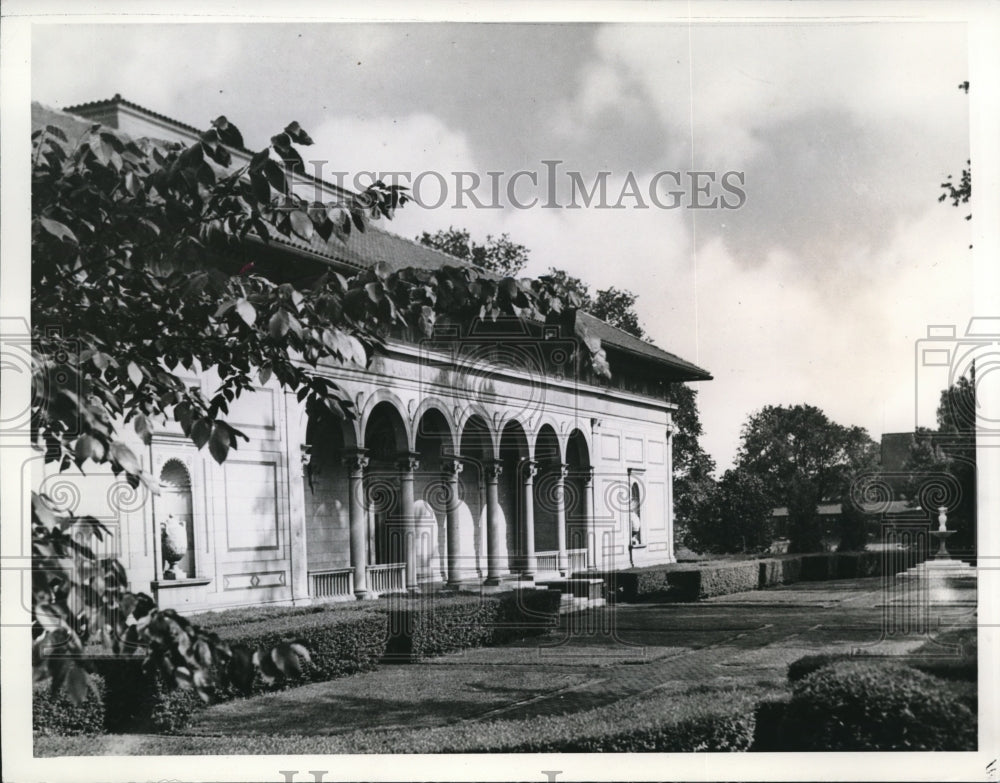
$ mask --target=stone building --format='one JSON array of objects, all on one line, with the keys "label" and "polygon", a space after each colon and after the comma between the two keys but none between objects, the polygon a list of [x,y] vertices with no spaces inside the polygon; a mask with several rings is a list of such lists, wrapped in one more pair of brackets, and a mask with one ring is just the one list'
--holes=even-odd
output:
[{"label": "stone building", "polygon": [[[36,485],[71,508],[102,517],[116,534],[100,546],[123,561],[135,589],[152,591],[161,605],[199,609],[262,603],[372,596],[390,591],[417,590],[428,583],[487,584],[673,561],[672,411],[666,396],[668,383],[711,379],[703,369],[581,312],[573,334],[526,322],[478,323],[441,331],[423,343],[391,339],[366,368],[330,366],[322,370],[353,400],[358,417],[326,430],[308,421],[301,403],[271,381],[233,403],[228,421],[251,437],[221,465],[193,445],[172,422],[157,430],[150,446],[133,445],[163,486],[160,496],[147,496],[111,476],[48,473],[37,460]],[[338,246],[281,237],[252,251],[282,262],[330,266],[348,276],[380,261],[389,268],[460,266],[459,260],[373,226]],[[72,138],[97,121],[133,136],[192,142],[199,130],[116,97],[59,111],[34,106],[33,128],[56,123]],[[610,381],[587,372],[576,359],[580,327],[600,339],[612,371]],[[302,176],[295,186],[335,196],[334,185]],[[212,391],[212,375],[192,373],[185,381]],[[183,526],[188,535],[167,535]]]}]

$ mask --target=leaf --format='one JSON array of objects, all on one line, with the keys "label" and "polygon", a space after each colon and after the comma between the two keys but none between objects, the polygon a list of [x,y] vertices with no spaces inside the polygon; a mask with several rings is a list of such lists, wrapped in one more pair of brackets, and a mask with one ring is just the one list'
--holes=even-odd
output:
[{"label": "leaf", "polygon": [[45,129],[50,135],[54,136],[64,142],[68,142],[67,136],[62,129],[57,126],[49,124]]},{"label": "leaf", "polygon": [[298,210],[292,210],[289,216],[292,228],[295,233],[307,241],[311,240],[315,232],[314,225],[307,215]]},{"label": "leaf", "polygon": [[120,466],[126,472],[130,474],[135,474],[140,473],[141,467],[138,459],[129,447],[120,441],[115,441],[111,443],[110,452],[110,457],[113,462]]},{"label": "leaf", "polygon": [[271,198],[271,187],[269,183],[268,178],[262,171],[256,170],[250,171],[250,181],[253,191],[254,196],[259,203],[268,204]]},{"label": "leaf", "polygon": [[130,380],[134,386],[139,387],[144,379],[143,373],[139,366],[134,362],[129,362],[127,369],[127,373]]},{"label": "leaf", "polygon": [[105,447],[98,439],[85,433],[78,438],[75,447],[75,453],[78,464],[91,459],[95,462],[101,462],[105,455]]},{"label": "leaf", "polygon": [[50,234],[63,241],[68,241],[74,244],[78,244],[78,241],[74,233],[64,224],[60,222],[40,215],[37,219],[42,228]]},{"label": "leaf", "polygon": [[280,193],[284,194],[288,192],[287,181],[282,167],[274,160],[269,159],[262,165],[262,170],[271,186]]},{"label": "leaf", "polygon": [[289,317],[287,311],[279,308],[272,316],[269,322],[269,332],[271,337],[276,340],[284,337],[290,329]]},{"label": "leaf", "polygon": [[133,426],[136,433],[142,440],[144,444],[148,445],[151,441],[153,432],[152,426],[148,418],[142,413],[136,415]]},{"label": "leaf", "polygon": [[209,441],[212,431],[212,422],[208,419],[200,419],[192,424],[190,437],[200,451]]},{"label": "leaf", "polygon": [[308,146],[314,143],[307,133],[300,127],[298,121],[294,121],[284,128],[284,133],[294,142],[301,145]]},{"label": "leaf", "polygon": [[216,422],[212,430],[209,442],[209,449],[212,456],[218,464],[222,464],[226,458],[231,445],[231,437],[229,427],[223,422]]},{"label": "leaf", "polygon": [[236,309],[238,314],[248,326],[253,327],[256,321],[257,313],[253,305],[246,298],[241,298],[236,303]]}]

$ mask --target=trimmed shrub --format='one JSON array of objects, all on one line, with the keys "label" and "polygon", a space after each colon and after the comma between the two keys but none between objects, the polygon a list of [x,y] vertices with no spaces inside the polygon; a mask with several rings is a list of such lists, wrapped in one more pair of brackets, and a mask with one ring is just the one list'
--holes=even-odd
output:
[{"label": "trimmed shrub", "polygon": [[860,751],[864,750],[957,751],[976,749],[976,715],[944,681],[900,664],[878,661],[840,661],[817,670],[796,682],[783,725],[784,740],[788,750]]},{"label": "trimmed shrub", "polygon": [[168,683],[159,671],[144,672],[141,656],[127,657],[103,656],[91,659],[91,663],[105,682],[105,727],[111,732],[134,733],[152,732],[161,733],[174,732],[188,725],[194,714],[203,704],[194,690],[180,688]]},{"label": "trimmed shrub", "polygon": [[783,725],[788,707],[788,699],[767,699],[758,703],[755,709],[755,723],[753,743],[750,750],[757,752],[779,752],[787,749],[783,740]]},{"label": "trimmed shrub", "polygon": [[[384,611],[369,610],[344,612],[325,611],[272,616],[261,621],[249,621],[235,625],[218,627],[217,631],[222,639],[231,645],[242,644],[252,651],[259,648],[270,649],[283,642],[296,641],[301,643],[309,650],[312,662],[304,665],[300,679],[307,681],[325,681],[350,674],[374,669],[385,653],[388,636],[387,620]],[[267,686],[258,672],[252,686],[253,690],[265,690]]]},{"label": "trimmed shrub", "polygon": [[805,655],[788,665],[787,679],[791,683],[795,683],[816,671],[833,663],[853,658],[849,653],[829,653],[821,654]]},{"label": "trimmed shrub", "polygon": [[428,599],[400,597],[388,603],[389,633],[386,658],[390,660],[414,661],[463,649],[492,644],[543,632],[555,625],[562,594],[554,590],[520,590],[509,593],[488,595],[460,595]]},{"label": "trimmed shrub", "polygon": [[77,705],[63,693],[53,694],[51,690],[51,683],[47,681],[38,683],[33,686],[32,696],[33,706],[32,715],[33,731],[43,735],[60,735],[64,736],[103,733],[105,725],[105,687],[103,678],[98,675],[89,675],[91,691],[83,702]]},{"label": "trimmed shrub", "polygon": [[831,554],[821,553],[819,554],[807,554],[802,556],[802,563],[800,577],[802,581],[822,581],[836,578],[837,568],[837,554]]},{"label": "trimmed shrub", "polygon": [[799,581],[801,575],[802,561],[799,556],[766,559],[759,561],[758,589],[784,584],[789,584]]},{"label": "trimmed shrub", "polygon": [[609,571],[595,574],[591,572],[583,572],[573,575],[589,578],[599,577],[604,580],[607,595],[609,599],[627,602],[665,598],[670,589],[667,583],[667,568],[663,565]]},{"label": "trimmed shrub", "polygon": [[667,582],[675,599],[683,601],[694,601],[702,598],[752,590],[758,587],[760,565],[755,561],[740,562],[708,565],[697,568],[671,571],[666,573]]}]

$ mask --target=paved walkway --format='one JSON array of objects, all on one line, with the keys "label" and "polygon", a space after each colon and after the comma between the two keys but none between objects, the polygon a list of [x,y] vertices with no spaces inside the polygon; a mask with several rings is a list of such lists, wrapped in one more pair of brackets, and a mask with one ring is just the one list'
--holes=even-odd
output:
[{"label": "paved walkway", "polygon": [[694,604],[662,605],[620,605],[563,616],[559,630],[544,638],[452,654],[418,664],[385,665],[378,671],[208,708],[186,733],[225,736],[266,734],[337,734],[361,728],[412,727],[573,712],[609,703],[654,688],[682,691],[701,684],[776,685],[784,681],[788,664],[804,655],[823,652],[907,653],[924,643],[936,628],[974,623],[974,607],[967,604],[946,609],[913,606],[915,597],[877,578],[796,585],[721,597]]}]

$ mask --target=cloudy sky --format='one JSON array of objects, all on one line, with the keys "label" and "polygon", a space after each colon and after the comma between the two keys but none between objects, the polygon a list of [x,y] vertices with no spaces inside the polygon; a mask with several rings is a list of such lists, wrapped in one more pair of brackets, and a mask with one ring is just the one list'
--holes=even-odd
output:
[{"label": "cloudy sky", "polygon": [[[915,343],[931,324],[957,324],[960,333],[973,311],[972,258],[966,212],[938,203],[939,183],[969,158],[969,98],[956,87],[969,78],[967,30],[963,23],[797,23],[629,24],[44,24],[33,28],[32,97],[56,108],[122,93],[127,99],[200,128],[223,113],[241,128],[249,147],[262,148],[271,134],[295,118],[317,142],[306,158],[328,161],[329,170],[443,172],[449,184],[444,204],[434,209],[409,205],[388,228],[407,236],[452,225],[468,227],[477,239],[504,231],[531,250],[530,274],[558,266],[598,287],[613,285],[637,292],[641,320],[654,342],[711,370],[716,380],[698,385],[706,447],[724,469],[738,448],[740,427],[750,413],[767,404],[811,403],[840,423],[862,425],[874,436],[933,423],[933,409],[944,375],[915,377]],[[588,187],[606,170],[607,208],[546,208],[546,161],[559,160],[552,203],[569,204],[571,171]],[[453,172],[478,172],[480,202],[491,203],[490,171],[500,185],[500,209],[458,208]],[[537,172],[537,189],[522,175],[513,195],[533,208],[513,208],[505,191],[514,172]],[[692,192],[691,171],[715,172],[716,181],[701,196]],[[420,193],[428,205],[440,200],[439,180],[427,176]],[[724,173],[732,172],[746,199],[720,187]],[[720,197],[739,209],[689,208]]]}]

